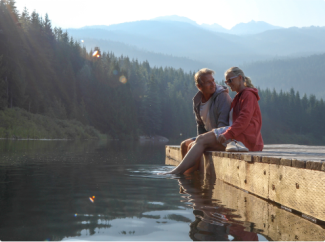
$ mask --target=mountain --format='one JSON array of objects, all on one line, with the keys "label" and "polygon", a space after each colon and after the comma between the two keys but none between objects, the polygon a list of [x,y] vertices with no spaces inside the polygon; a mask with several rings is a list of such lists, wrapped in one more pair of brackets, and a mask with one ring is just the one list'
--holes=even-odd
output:
[{"label": "mountain", "polygon": [[[107,26],[103,29],[94,28],[68,29],[68,33],[75,39],[83,39],[87,38],[107,40],[124,43],[125,44],[135,46],[140,49],[161,54],[188,58],[197,61],[206,63],[210,66],[218,67],[222,72],[230,65],[239,64],[245,60],[257,60],[262,59],[255,53],[254,49],[250,49],[241,44],[239,40],[235,42],[237,36],[220,35],[220,33],[215,33],[193,25],[188,23],[168,21],[158,21],[148,20]],[[238,57],[235,61],[233,55],[235,52]]]},{"label": "mountain", "polygon": [[277,29],[266,31],[262,33],[251,35],[242,36],[242,41],[241,43],[250,48],[253,48],[259,52],[265,55],[282,56],[295,55],[299,54],[308,55],[317,53],[321,53],[325,52],[325,47],[324,43],[325,35],[325,27],[315,27],[307,27],[299,28],[295,27],[283,29]]},{"label": "mountain", "polygon": [[180,68],[187,72],[192,71],[196,71],[204,67],[208,67],[213,68],[208,64],[203,62],[192,60],[188,58],[162,54],[148,51],[138,48],[134,46],[128,45],[121,42],[114,41],[101,39],[85,38],[83,40],[83,46],[90,50],[97,46],[100,47],[100,50],[105,52],[112,53],[117,56],[126,56],[130,59],[135,59],[141,62],[148,61],[152,67],[156,66],[157,67],[169,67]]},{"label": "mountain", "polygon": [[[237,35],[217,32],[213,32],[203,28],[199,25],[178,21],[166,21],[147,20],[118,24],[107,26],[89,26],[85,28],[77,29],[67,29],[68,33],[76,39],[100,39],[123,43],[149,52],[183,58],[190,59],[196,62],[203,63],[221,73],[230,66],[241,65],[245,63],[289,56],[305,56],[317,53],[325,53],[325,47],[324,43],[325,35],[325,27],[285,28],[268,30],[258,34],[242,35]],[[124,51],[125,55],[131,52]]]},{"label": "mountain", "polygon": [[284,91],[288,91],[292,88],[300,92],[301,97],[305,94],[310,95],[315,95],[317,98],[325,100],[325,91],[323,82],[325,74],[325,54],[319,54],[306,57],[279,59],[249,63],[241,66],[247,76],[251,77],[253,84],[263,89],[267,88],[274,89],[278,91],[282,90]]},{"label": "mountain", "polygon": [[188,23],[194,25],[198,26],[198,24],[194,21],[186,17],[184,17],[176,15],[172,15],[168,16],[165,16],[157,17],[153,19],[150,20],[159,21],[172,21]]},{"label": "mountain", "polygon": [[[218,67],[222,71],[230,65],[239,64],[245,60],[257,60],[265,58],[259,55],[255,50],[240,43],[240,37],[235,35],[230,35],[212,32],[188,23],[175,21],[159,21],[147,20],[113,25],[100,29],[96,27],[92,28],[72,29],[67,29],[68,33],[76,39],[83,39],[87,38],[108,40],[112,41],[121,42],[128,45],[132,45],[147,51],[187,58],[197,61],[206,63]],[[235,54],[238,59],[233,59]]]},{"label": "mountain", "polygon": [[255,34],[264,32],[270,30],[277,29],[281,29],[282,27],[272,25],[262,21],[255,21],[253,20],[247,23],[240,23],[236,25],[231,29],[229,30],[216,23],[212,24],[208,24],[202,23],[204,24],[199,25],[194,21],[186,17],[179,16],[175,15],[170,15],[172,16],[163,16],[152,19],[150,20],[159,21],[165,21],[182,22],[191,24],[201,28],[215,32],[225,33],[239,35]]},{"label": "mountain", "polygon": [[205,23],[201,24],[201,27],[208,30],[216,32],[227,33],[229,33],[229,30],[222,27],[222,26],[215,23],[210,25],[208,24],[203,24]]},{"label": "mountain", "polygon": [[275,26],[272,25],[262,21],[255,21],[253,20],[247,23],[240,23],[231,28],[228,33],[239,35],[257,34],[260,33],[270,30],[279,29],[283,29],[283,27]]}]

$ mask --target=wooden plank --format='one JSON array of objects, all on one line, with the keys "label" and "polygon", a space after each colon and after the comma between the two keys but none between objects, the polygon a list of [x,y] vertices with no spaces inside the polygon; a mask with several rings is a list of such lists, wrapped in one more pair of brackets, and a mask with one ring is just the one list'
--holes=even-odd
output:
[{"label": "wooden plank", "polygon": [[306,161],[306,169],[315,170],[321,170],[322,168],[323,162],[321,161]]},{"label": "wooden plank", "polygon": [[258,195],[264,198],[268,198],[268,183],[269,171],[268,164],[260,163],[249,163],[242,160],[220,157],[213,157],[213,161],[214,165],[216,178],[220,179],[241,188]]},{"label": "wooden plank", "polygon": [[281,157],[280,164],[280,165],[287,166],[291,166],[292,164],[292,159],[282,158]]},{"label": "wooden plank", "polygon": [[245,170],[245,161],[239,161],[239,160],[222,157],[213,157],[213,161],[215,172],[216,178],[227,182],[231,184],[236,186],[241,187],[241,183],[243,183],[245,178],[242,173],[238,172],[241,170]]},{"label": "wooden plank", "polygon": [[302,160],[292,159],[292,167],[303,168],[307,167],[306,166],[306,161]]},{"label": "wooden plank", "polygon": [[262,157],[260,156],[253,155],[253,162],[262,162]]},{"label": "wooden plank", "polygon": [[179,163],[179,161],[177,161],[166,156],[165,160],[165,164],[168,165],[173,166],[177,166]]},{"label": "wooden plank", "polygon": [[319,219],[325,221],[325,205],[324,201],[325,195],[325,179],[324,172],[313,170],[301,169],[296,167],[280,166],[270,164],[269,198],[269,199],[285,206],[296,210]]},{"label": "wooden plank", "polygon": [[[264,198],[269,199],[285,206],[296,210],[325,222],[325,203],[323,202],[325,195],[325,163],[321,160],[317,162],[293,159],[287,157],[278,158],[258,155],[250,154],[240,154],[240,156],[234,153],[224,152],[219,152],[215,153],[207,152],[204,159],[205,173],[205,177],[209,177],[214,176],[228,183],[248,191]],[[180,149],[176,147],[166,147],[166,157],[177,159],[180,161],[181,157]],[[179,162],[172,162],[166,160],[166,164],[178,165]],[[254,163],[245,162],[246,156]]]},{"label": "wooden plank", "polygon": [[241,160],[247,161],[248,162],[252,162],[253,160],[253,156],[249,154],[242,154],[241,156]]},{"label": "wooden plank", "polygon": [[280,164],[280,159],[282,158],[274,157],[262,157],[262,161],[263,163],[276,164]]},{"label": "wooden plank", "polygon": [[268,199],[268,192],[269,186],[268,188],[269,176],[269,165],[264,163],[249,163],[245,162],[245,179],[243,184],[242,182],[242,188],[248,191],[266,199]]},{"label": "wooden plank", "polygon": [[169,159],[173,159],[175,160],[174,164],[177,165],[179,164],[182,159],[181,158],[181,152],[179,147],[167,146],[165,147],[166,153],[166,157],[171,158]]}]

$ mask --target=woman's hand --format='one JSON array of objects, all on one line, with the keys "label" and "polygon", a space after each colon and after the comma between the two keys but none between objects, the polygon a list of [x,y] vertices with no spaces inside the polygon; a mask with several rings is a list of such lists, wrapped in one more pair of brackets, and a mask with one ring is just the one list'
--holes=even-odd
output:
[{"label": "woman's hand", "polygon": [[221,134],[221,135],[218,136],[217,141],[221,144],[225,142],[226,140],[225,136]]}]

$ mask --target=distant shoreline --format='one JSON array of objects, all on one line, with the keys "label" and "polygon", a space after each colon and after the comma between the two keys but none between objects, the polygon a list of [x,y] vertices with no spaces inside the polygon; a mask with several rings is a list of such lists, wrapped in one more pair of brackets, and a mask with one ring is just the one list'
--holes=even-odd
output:
[{"label": "distant shoreline", "polygon": [[152,135],[154,136],[139,136],[139,142],[157,142],[166,143],[170,140],[165,137],[157,135]]}]

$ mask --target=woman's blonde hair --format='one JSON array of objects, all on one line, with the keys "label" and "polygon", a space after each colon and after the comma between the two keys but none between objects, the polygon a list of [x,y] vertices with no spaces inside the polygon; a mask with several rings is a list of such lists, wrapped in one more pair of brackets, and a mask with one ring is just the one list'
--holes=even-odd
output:
[{"label": "woman's blonde hair", "polygon": [[230,68],[225,72],[225,76],[227,76],[230,72],[232,73],[236,76],[242,76],[242,77],[244,81],[244,84],[247,88],[248,87],[254,88],[254,84],[253,86],[251,79],[248,77],[246,77],[244,73],[240,68],[236,67],[232,67]]},{"label": "woman's blonde hair", "polygon": [[212,74],[212,76],[215,72],[213,70],[206,68],[202,68],[204,69],[200,69],[194,76],[194,78],[196,85],[202,85],[201,77],[208,74]]}]

